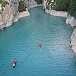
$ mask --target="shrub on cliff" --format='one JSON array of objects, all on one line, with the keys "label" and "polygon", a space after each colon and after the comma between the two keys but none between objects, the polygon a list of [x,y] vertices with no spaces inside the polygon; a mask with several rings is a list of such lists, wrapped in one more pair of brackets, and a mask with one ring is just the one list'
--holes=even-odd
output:
[{"label": "shrub on cliff", "polygon": [[2,2],[2,0],[0,0],[0,5]]},{"label": "shrub on cliff", "polygon": [[72,27],[74,28],[75,29],[76,29],[76,25]]},{"label": "shrub on cliff", "polygon": [[49,10],[51,6],[51,8],[52,10],[55,5],[55,0],[53,3],[52,0],[47,0],[47,4],[46,9],[48,9]]},{"label": "shrub on cliff", "polygon": [[68,13],[72,16],[76,18],[76,0],[70,0],[69,8],[68,9]]},{"label": "shrub on cliff", "polygon": [[[76,18],[76,0],[54,0],[54,2],[51,2],[52,0],[47,0],[48,1],[47,9],[49,9],[49,4],[51,6],[51,9],[57,10],[57,11],[68,11],[69,14],[72,16]],[[54,6],[52,7],[52,6]],[[50,4],[51,4],[51,5]]]},{"label": "shrub on cliff", "polygon": [[38,3],[36,4],[41,4],[42,2],[42,0],[34,0]]},{"label": "shrub on cliff", "polygon": [[56,4],[53,9],[59,11],[68,11],[69,4],[70,0],[56,0],[56,2],[55,0]]},{"label": "shrub on cliff", "polygon": [[10,4],[6,1],[4,1],[0,4],[2,4],[2,7],[4,7],[8,4]]},{"label": "shrub on cliff", "polygon": [[22,1],[19,2],[19,7],[18,8],[19,12],[21,12],[26,11],[26,7],[24,2]]}]

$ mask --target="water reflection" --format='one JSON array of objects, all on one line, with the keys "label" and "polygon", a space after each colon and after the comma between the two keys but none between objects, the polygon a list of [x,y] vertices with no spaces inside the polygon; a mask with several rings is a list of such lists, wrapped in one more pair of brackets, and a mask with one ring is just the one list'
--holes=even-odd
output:
[{"label": "water reflection", "polygon": [[74,59],[73,57],[74,61],[74,65],[76,69],[76,54],[74,54]]}]

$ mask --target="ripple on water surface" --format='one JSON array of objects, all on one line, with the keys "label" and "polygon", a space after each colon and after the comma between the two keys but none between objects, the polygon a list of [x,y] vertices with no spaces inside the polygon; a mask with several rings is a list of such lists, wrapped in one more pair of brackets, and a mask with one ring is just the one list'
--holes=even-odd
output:
[{"label": "ripple on water surface", "polygon": [[[19,19],[19,21],[13,24],[11,27],[7,28],[6,28],[2,31],[0,31],[0,76],[76,76],[76,59],[73,54],[71,50],[70,51],[69,43],[69,39],[73,30],[70,26],[65,24],[65,18],[57,17],[52,16],[48,14],[46,14],[42,8],[43,7],[36,7],[38,8],[33,8],[29,10],[29,11],[31,15],[28,17],[24,17],[26,18]],[[12,60],[15,59],[17,60],[17,66],[14,68],[12,68]],[[38,47],[38,42],[41,42],[42,48]],[[43,23],[46,22],[46,24]]]}]

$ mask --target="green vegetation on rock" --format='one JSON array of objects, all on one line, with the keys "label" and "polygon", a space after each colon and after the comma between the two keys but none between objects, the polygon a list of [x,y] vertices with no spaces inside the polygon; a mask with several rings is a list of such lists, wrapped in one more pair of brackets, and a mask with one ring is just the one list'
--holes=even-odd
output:
[{"label": "green vegetation on rock", "polygon": [[4,0],[0,0],[0,3],[2,7],[4,7],[8,4],[10,4],[8,2]]},{"label": "green vegetation on rock", "polygon": [[0,0],[0,5],[2,2],[2,0]]},{"label": "green vegetation on rock", "polygon": [[41,4],[42,2],[42,0],[34,0],[38,3],[36,4]]},{"label": "green vegetation on rock", "polygon": [[21,12],[26,11],[26,7],[24,2],[22,1],[19,2],[19,7],[18,8],[19,12]]},{"label": "green vegetation on rock", "polygon": [[9,4],[7,1],[3,1],[2,3],[2,7],[4,7],[8,4]]},{"label": "green vegetation on rock", "polygon": [[74,29],[76,29],[76,26],[73,26]]},{"label": "green vegetation on rock", "polygon": [[58,11],[68,11],[69,4],[70,0],[56,0],[56,2],[55,0],[56,4],[54,8],[52,8]]},{"label": "green vegetation on rock", "polygon": [[[54,2],[50,2],[53,0],[47,0],[48,6],[47,4],[47,8],[48,10],[51,6],[51,9],[59,11],[66,11],[72,16],[76,18],[76,0],[54,0]],[[51,5],[50,6],[50,4],[51,4]]]},{"label": "green vegetation on rock", "polygon": [[51,6],[51,8],[52,10],[55,5],[54,4],[56,3],[51,1],[53,0],[47,0],[47,5],[46,9],[48,9],[49,10]]},{"label": "green vegetation on rock", "polygon": [[68,9],[68,13],[72,16],[76,18],[76,0],[70,0],[69,6]]}]

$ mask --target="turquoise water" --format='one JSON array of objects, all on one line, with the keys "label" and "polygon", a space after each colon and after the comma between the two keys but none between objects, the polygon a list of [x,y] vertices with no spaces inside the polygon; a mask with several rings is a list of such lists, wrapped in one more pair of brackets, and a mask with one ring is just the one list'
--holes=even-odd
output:
[{"label": "turquoise water", "polygon": [[[46,14],[42,8],[43,7],[36,7],[38,8],[33,8],[29,10],[29,11],[31,15],[28,17],[24,17],[26,18],[19,19],[19,21],[15,23],[10,27],[6,28],[2,31],[0,31],[0,76],[76,76],[76,61],[74,55],[69,46],[69,40],[73,30],[69,25],[65,24],[65,18],[57,17],[52,16],[48,14]],[[17,60],[17,66],[14,68],[12,68],[12,60],[15,59]],[[38,47],[38,42],[41,42],[42,48]],[[46,24],[43,23],[46,22]]]}]

